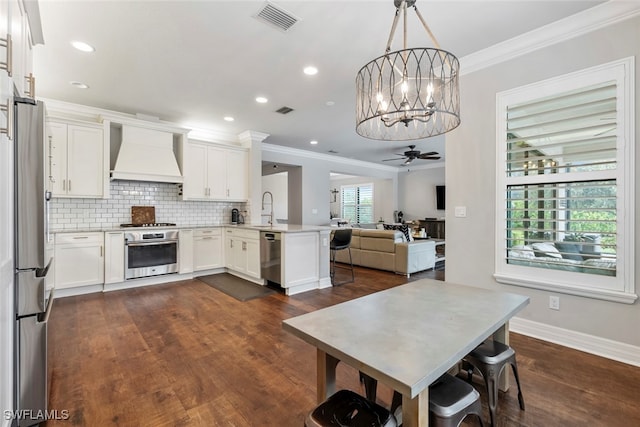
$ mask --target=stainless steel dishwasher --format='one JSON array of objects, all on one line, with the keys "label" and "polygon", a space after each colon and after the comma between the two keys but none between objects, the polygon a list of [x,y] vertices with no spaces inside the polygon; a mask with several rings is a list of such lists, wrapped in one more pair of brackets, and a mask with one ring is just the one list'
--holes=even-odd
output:
[{"label": "stainless steel dishwasher", "polygon": [[261,231],[260,236],[261,275],[262,278],[268,281],[281,285],[281,232]]}]

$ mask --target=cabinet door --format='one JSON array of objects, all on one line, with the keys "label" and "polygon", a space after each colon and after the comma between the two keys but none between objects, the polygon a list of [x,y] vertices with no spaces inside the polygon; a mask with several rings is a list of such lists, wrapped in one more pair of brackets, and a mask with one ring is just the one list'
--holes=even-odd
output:
[{"label": "cabinet door", "polygon": [[206,199],[208,194],[207,181],[207,147],[199,144],[188,143],[186,151],[186,163],[184,172],[183,195],[183,199]]},{"label": "cabinet door", "polygon": [[45,147],[48,155],[45,160],[48,170],[46,178],[49,190],[51,191],[53,196],[66,196],[67,190],[67,178],[66,174],[67,166],[67,125],[54,122],[47,122],[47,139]]},{"label": "cabinet door", "polygon": [[245,273],[256,278],[260,278],[260,253],[259,240],[247,239],[249,240],[244,241],[244,254],[246,265]]},{"label": "cabinet door", "polygon": [[105,265],[105,276],[104,280],[105,284],[118,283],[125,281],[124,260],[125,253],[124,236],[124,232],[107,232],[105,235],[105,257],[104,261]]},{"label": "cabinet door", "polygon": [[246,272],[246,258],[243,251],[243,240],[233,237],[227,236],[225,242],[225,253],[226,267],[232,270],[240,272]]},{"label": "cabinet door", "polygon": [[227,191],[227,169],[228,167],[226,154],[227,150],[215,147],[208,147],[207,154],[208,165],[207,169],[208,181],[208,186],[210,190],[209,198],[216,200],[224,200],[228,198]]},{"label": "cabinet door", "polygon": [[104,163],[103,160],[103,130],[99,128],[88,127],[73,125],[68,125],[67,146],[67,192],[70,196],[93,197],[98,198],[102,197],[103,193]]},{"label": "cabinet door", "polygon": [[194,237],[194,250],[193,248],[194,256],[194,270],[197,271],[222,267],[222,249],[220,236],[202,236],[200,237]]},{"label": "cabinet door", "polygon": [[55,250],[55,282],[56,288],[62,289],[88,285],[103,284],[104,278],[103,245],[92,242],[87,242],[86,244],[60,245],[56,245]]},{"label": "cabinet door", "polygon": [[194,260],[193,256],[194,252],[193,230],[182,229],[179,233],[179,273],[181,274],[190,273],[194,271]]},{"label": "cabinet door", "polygon": [[12,42],[12,60],[12,72],[11,76],[14,84],[18,92],[19,96],[26,97],[25,90],[26,85],[25,74],[25,45],[29,42],[25,37],[27,20],[25,10],[24,12],[21,0],[11,0],[9,6],[11,15],[9,32],[10,31]]},{"label": "cabinet door", "polygon": [[246,200],[248,197],[248,153],[245,151],[229,150],[227,153],[227,160],[226,164],[227,168],[227,182],[228,198],[235,200]]}]

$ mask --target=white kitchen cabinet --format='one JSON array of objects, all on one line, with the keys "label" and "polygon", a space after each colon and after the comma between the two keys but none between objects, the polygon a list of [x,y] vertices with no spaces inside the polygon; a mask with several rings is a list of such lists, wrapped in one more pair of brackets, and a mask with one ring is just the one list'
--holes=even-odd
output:
[{"label": "white kitchen cabinet", "polygon": [[222,232],[220,228],[213,228],[211,229],[198,229],[194,231],[193,244],[193,270],[198,271],[224,267],[224,262],[222,238]]},{"label": "white kitchen cabinet", "polygon": [[3,3],[7,3],[9,17],[8,32],[3,32],[0,37],[4,38],[8,33],[11,46],[10,50],[11,76],[18,95],[22,97],[26,97],[35,98],[35,79],[33,76],[33,63],[32,56],[33,41],[31,33],[30,22],[23,0],[11,0]]},{"label": "white kitchen cabinet", "polygon": [[89,232],[87,233],[58,233],[55,237],[54,259],[55,265],[55,288],[61,289],[100,284],[104,283],[104,232]]},{"label": "white kitchen cabinet", "polygon": [[225,266],[230,270],[258,279],[260,278],[260,259],[259,232],[254,230],[227,228],[225,230]]},{"label": "white kitchen cabinet", "polygon": [[192,273],[194,270],[194,257],[193,230],[189,229],[181,229],[179,232],[179,240],[178,244],[179,256],[179,274]]},{"label": "white kitchen cabinet", "polygon": [[222,200],[245,201],[248,197],[248,152],[244,149],[228,148],[205,143],[189,141],[186,146],[183,192],[183,198],[187,200]]},{"label": "white kitchen cabinet", "polygon": [[47,158],[46,162],[48,171],[47,176],[49,189],[54,197],[102,198],[104,194],[105,171],[104,164],[104,135],[102,125],[88,125],[70,124],[48,120],[47,127]]},{"label": "white kitchen cabinet", "polygon": [[107,284],[124,282],[125,278],[125,255],[124,232],[116,231],[118,232],[106,232],[104,238],[105,253],[104,264],[104,283]]}]

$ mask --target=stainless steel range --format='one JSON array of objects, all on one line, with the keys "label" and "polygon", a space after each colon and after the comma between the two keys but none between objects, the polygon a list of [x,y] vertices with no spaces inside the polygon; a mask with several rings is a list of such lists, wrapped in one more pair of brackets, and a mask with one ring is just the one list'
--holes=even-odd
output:
[{"label": "stainless steel range", "polygon": [[175,230],[152,231],[142,230],[136,231],[129,231],[125,233],[125,279],[132,279],[174,273],[178,273],[178,241],[179,231]]}]

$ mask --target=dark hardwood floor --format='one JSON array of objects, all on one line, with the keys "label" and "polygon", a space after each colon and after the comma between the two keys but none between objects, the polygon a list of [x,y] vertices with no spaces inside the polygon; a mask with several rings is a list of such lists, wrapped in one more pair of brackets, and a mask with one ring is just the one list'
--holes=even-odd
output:
[{"label": "dark hardwood floor", "polygon": [[[50,382],[50,409],[69,410],[70,420],[49,422],[47,426],[302,426],[305,416],[315,405],[316,349],[282,330],[281,320],[408,282],[404,276],[356,267],[356,282],[341,286],[288,297],[280,293],[245,302],[240,302],[197,280],[113,292],[57,299],[50,320],[49,350]],[[527,411],[520,411],[515,387],[499,398],[497,426],[640,426],[640,369],[512,333],[511,344],[516,349]],[[355,369],[339,363],[337,386],[363,392]],[[392,391],[380,384],[377,401],[388,405]],[[443,279],[444,270],[415,274],[409,281],[427,277]],[[483,389],[479,387],[485,403],[485,422],[488,418]],[[471,418],[465,425],[477,425]]]}]

